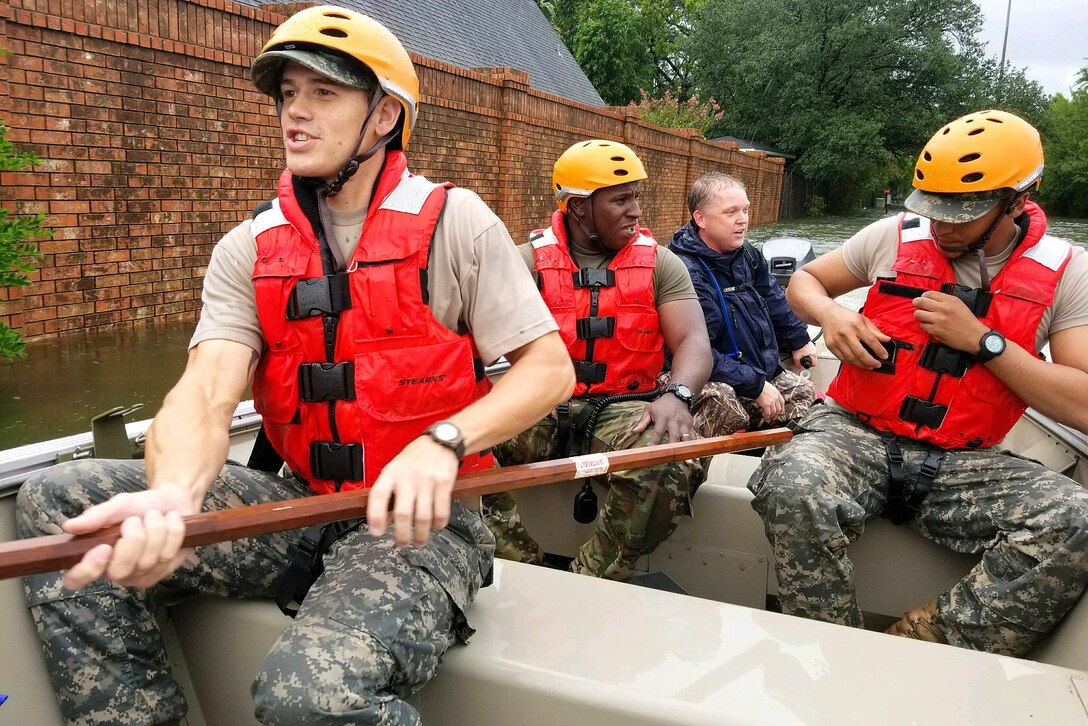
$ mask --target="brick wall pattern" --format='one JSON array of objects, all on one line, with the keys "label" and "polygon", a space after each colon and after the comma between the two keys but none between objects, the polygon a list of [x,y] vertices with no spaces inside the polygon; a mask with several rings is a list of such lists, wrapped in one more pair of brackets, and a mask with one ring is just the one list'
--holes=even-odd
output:
[{"label": "brick wall pattern", "polygon": [[[84,0],[70,4],[46,0],[12,0],[0,6],[0,46],[9,52],[0,59],[0,117],[10,129],[6,138],[43,160],[34,170],[0,173],[0,203],[19,214],[44,213],[54,236],[39,243],[43,255],[29,287],[0,290],[0,321],[17,329],[29,340],[74,331],[139,325],[155,320],[193,320],[199,312],[201,282],[212,247],[219,237],[271,196],[283,160],[278,128],[270,103],[248,81],[248,64],[275,26],[297,6],[279,5],[257,9],[224,0]],[[748,185],[753,225],[777,220],[783,168],[780,160],[705,141],[694,130],[666,130],[643,124],[624,109],[589,107],[530,89],[527,74],[504,68],[466,70],[414,56],[421,83],[421,114],[409,150],[410,169],[434,180],[448,180],[476,191],[501,217],[518,243],[534,228],[545,225],[554,206],[550,191],[551,164],[566,147],[587,137],[624,141],[640,155],[651,177],[642,190],[643,221],[664,243],[687,218],[686,191],[697,176],[714,168],[738,175]]]}]

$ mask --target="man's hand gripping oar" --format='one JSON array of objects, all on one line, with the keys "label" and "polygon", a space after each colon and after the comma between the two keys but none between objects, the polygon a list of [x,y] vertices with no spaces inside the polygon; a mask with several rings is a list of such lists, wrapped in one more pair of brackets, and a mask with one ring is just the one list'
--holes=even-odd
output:
[{"label": "man's hand gripping oar", "polygon": [[[453,493],[454,498],[463,498],[600,475],[610,471],[621,471],[783,443],[792,437],[788,429],[781,428],[553,460],[471,473],[458,478]],[[353,490],[262,504],[186,517],[183,547],[188,548],[362,516],[366,513],[367,490]],[[45,536],[0,544],[0,580],[67,568],[77,563],[87,551],[100,544],[113,544],[120,536],[119,526],[111,526],[92,534],[76,536],[66,534]]]}]

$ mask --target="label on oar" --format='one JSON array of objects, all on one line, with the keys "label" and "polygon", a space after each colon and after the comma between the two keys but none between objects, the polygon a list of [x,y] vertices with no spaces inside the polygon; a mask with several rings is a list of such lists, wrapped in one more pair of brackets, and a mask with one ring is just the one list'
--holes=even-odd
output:
[{"label": "label on oar", "polygon": [[609,462],[606,454],[592,454],[583,456],[571,457],[576,467],[575,478],[587,478],[608,472],[609,467]]}]

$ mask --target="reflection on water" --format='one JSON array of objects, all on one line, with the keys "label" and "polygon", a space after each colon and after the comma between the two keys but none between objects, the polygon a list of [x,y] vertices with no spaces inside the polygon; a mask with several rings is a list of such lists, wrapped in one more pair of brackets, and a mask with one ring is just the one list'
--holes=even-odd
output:
[{"label": "reflection on water", "polygon": [[13,362],[0,362],[0,450],[25,444],[88,431],[91,418],[113,407],[143,403],[144,409],[129,417],[130,421],[151,417],[183,369],[188,341],[192,333],[193,322],[90,334],[74,333],[60,338],[27,343],[27,357]]},{"label": "reflection on water", "polygon": [[[159,407],[164,396],[183,370],[192,323],[174,323],[109,333],[67,334],[65,338],[28,343],[27,358],[10,363],[0,360],[0,450],[90,430],[90,418],[113,407],[142,403],[144,408],[129,419],[150,418]],[[833,249],[878,216],[867,216],[790,220],[752,229],[751,238],[758,245],[773,237],[794,236],[811,240],[818,255]],[[1088,248],[1088,220],[1050,219],[1050,232]]]}]

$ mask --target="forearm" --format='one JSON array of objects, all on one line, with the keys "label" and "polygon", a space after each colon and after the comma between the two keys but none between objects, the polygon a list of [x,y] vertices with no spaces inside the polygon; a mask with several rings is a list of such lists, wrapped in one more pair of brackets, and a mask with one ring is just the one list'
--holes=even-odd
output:
[{"label": "forearm", "polygon": [[699,392],[709,379],[713,366],[713,358],[711,350],[705,337],[697,336],[687,336],[673,353],[671,372],[670,378],[673,382],[685,384],[695,392]]},{"label": "forearm", "polygon": [[807,324],[822,325],[822,319],[828,311],[839,306],[824,286],[816,277],[802,269],[795,272],[786,291],[786,299],[797,318]]},{"label": "forearm", "polygon": [[558,334],[553,332],[541,337],[507,356],[512,362],[510,369],[502,376],[486,396],[450,418],[461,430],[465,440],[466,452],[477,452],[498,444],[531,427],[548,414],[555,406],[569,398],[575,385],[574,371],[569,355]]},{"label": "forearm", "polygon": [[148,432],[146,447],[146,467],[150,487],[172,486],[180,488],[190,496],[194,506],[198,507],[209,486],[222,469],[229,447],[229,430],[234,411],[248,384],[249,377],[256,364],[257,356],[247,347],[224,341],[208,341],[199,345],[191,354],[185,373],[165,399]]},{"label": "forearm", "polygon": [[1044,361],[1017,345],[1009,343],[1004,353],[985,364],[989,370],[1031,407],[1058,422],[1088,434],[1088,372],[1073,367]]}]

